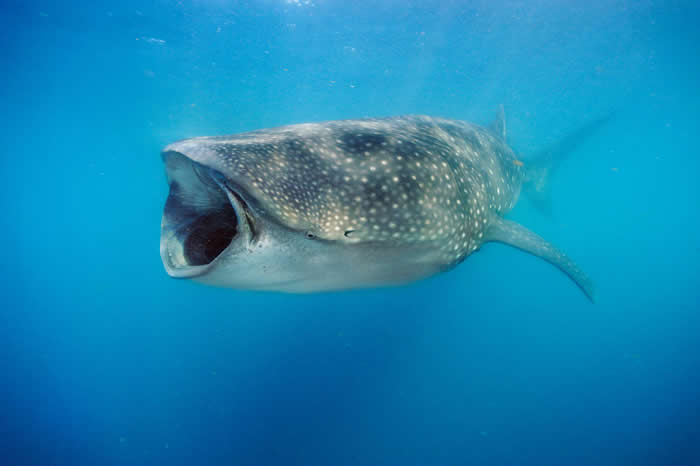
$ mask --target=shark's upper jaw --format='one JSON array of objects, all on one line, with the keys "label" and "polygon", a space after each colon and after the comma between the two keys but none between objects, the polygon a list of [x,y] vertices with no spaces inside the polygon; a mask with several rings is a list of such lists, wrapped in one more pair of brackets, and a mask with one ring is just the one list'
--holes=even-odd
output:
[{"label": "shark's upper jaw", "polygon": [[163,213],[160,244],[161,256],[165,269],[170,276],[178,278],[191,278],[205,274],[215,263],[222,253],[241,240],[246,241],[248,213],[244,211],[239,199],[221,180],[221,175],[213,170],[189,159],[180,153],[171,151],[163,154],[170,190]]}]

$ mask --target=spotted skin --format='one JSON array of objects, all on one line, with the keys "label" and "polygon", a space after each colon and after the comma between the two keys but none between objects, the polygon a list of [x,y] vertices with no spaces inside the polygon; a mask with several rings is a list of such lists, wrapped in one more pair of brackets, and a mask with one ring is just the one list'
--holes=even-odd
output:
[{"label": "spotted skin", "polygon": [[[378,261],[376,247],[399,250],[403,256],[419,250],[432,266],[414,274],[407,273],[405,282],[447,269],[459,263],[489,239],[489,229],[516,204],[526,176],[525,168],[501,137],[482,127],[468,122],[422,116],[404,116],[388,118],[337,121],[293,125],[228,136],[193,138],[169,145],[163,150],[164,158],[173,153],[183,154],[198,165],[223,174],[230,186],[277,223],[292,231],[302,233],[311,241],[322,241],[345,247],[374,245],[372,260]],[[350,283],[348,287],[373,286],[372,280],[389,283],[393,280],[368,279]],[[346,262],[349,267],[361,267],[362,261],[353,257]],[[392,265],[385,264],[385,275]]]},{"label": "spotted skin", "polygon": [[409,243],[429,243],[430,247],[440,251],[445,265],[460,261],[480,245],[491,214],[502,215],[512,208],[517,199],[523,179],[523,169],[515,164],[514,152],[502,141],[483,128],[466,122],[419,116],[382,118],[295,125],[223,137],[196,138],[171,145],[166,150],[177,150],[224,173],[236,173],[236,182],[283,222],[293,228],[309,232],[318,238],[351,242],[382,241]]}]

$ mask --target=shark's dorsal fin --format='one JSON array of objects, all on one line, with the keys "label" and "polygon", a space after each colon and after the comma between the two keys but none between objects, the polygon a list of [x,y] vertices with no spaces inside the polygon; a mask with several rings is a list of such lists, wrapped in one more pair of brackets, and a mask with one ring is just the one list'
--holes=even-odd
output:
[{"label": "shark's dorsal fin", "polygon": [[555,266],[573,280],[576,284],[593,303],[594,299],[594,288],[592,282],[580,268],[568,257],[550,243],[518,223],[494,216],[485,234],[484,241],[500,242],[522,250],[545,260]]},{"label": "shark's dorsal fin", "polygon": [[505,142],[506,140],[506,125],[504,107],[502,104],[499,107],[497,116],[491,123],[488,128],[492,133],[500,139]]}]

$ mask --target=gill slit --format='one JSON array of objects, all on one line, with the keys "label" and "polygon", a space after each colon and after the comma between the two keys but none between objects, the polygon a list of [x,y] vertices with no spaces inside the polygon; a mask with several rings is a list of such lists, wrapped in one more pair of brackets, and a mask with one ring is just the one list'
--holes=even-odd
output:
[{"label": "gill slit", "polygon": [[256,242],[259,236],[259,231],[255,223],[254,217],[251,213],[248,205],[242,197],[234,190],[230,187],[228,183],[224,183],[226,187],[230,192],[242,206],[245,219],[246,223],[247,223],[251,233],[251,243]]}]

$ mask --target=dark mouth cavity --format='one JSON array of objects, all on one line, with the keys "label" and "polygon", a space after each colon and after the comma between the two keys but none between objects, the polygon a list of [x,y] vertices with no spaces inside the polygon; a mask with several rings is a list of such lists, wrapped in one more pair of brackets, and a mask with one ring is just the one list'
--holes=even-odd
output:
[{"label": "dark mouth cavity", "polygon": [[212,177],[219,174],[178,154],[170,161],[173,169],[169,171],[172,177],[170,181],[170,191],[164,211],[164,225],[172,232],[182,248],[182,257],[188,266],[203,266],[211,263],[229,246],[239,232],[239,219],[227,195]]},{"label": "dark mouth cavity", "polygon": [[185,237],[183,247],[185,259],[189,265],[194,266],[209,264],[227,248],[237,233],[237,219],[234,209],[228,204],[215,211],[202,215],[185,227],[181,234]]}]

